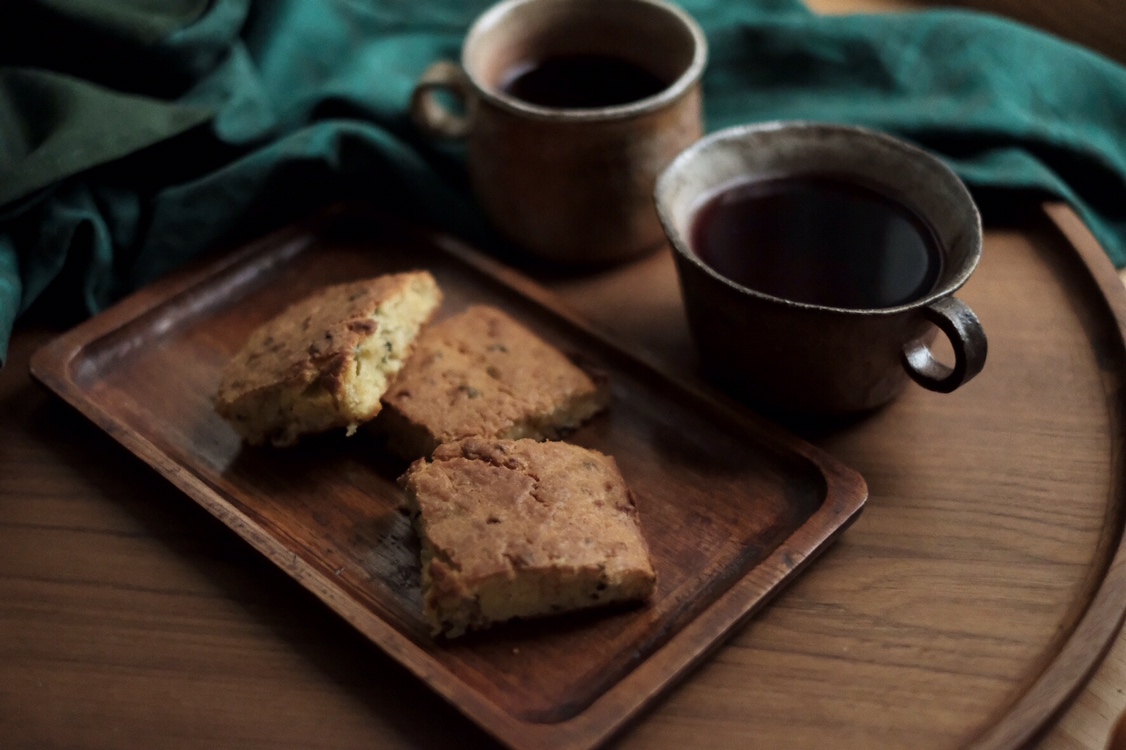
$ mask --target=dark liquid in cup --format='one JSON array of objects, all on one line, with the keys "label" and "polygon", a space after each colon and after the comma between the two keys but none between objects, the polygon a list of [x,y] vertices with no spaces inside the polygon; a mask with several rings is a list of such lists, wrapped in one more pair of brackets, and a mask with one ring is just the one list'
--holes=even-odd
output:
[{"label": "dark liquid in cup", "polygon": [[839,308],[866,309],[892,307],[918,299],[933,290],[941,270],[942,254],[933,229],[910,209],[880,193],[859,184],[831,177],[804,176],[740,182],[707,199],[695,214],[691,231],[692,248],[699,258],[717,272],[740,285],[783,299]]},{"label": "dark liquid in cup", "polygon": [[622,105],[653,96],[666,88],[669,84],[644,68],[620,58],[608,55],[574,54],[548,57],[542,60],[515,65],[507,72],[501,82],[502,90],[514,97],[535,105],[554,108],[586,109]]}]

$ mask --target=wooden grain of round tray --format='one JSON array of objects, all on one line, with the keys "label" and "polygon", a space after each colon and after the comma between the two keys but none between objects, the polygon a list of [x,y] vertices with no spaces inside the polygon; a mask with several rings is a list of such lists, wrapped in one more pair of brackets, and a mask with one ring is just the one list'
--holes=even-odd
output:
[{"label": "wooden grain of round tray", "polygon": [[[1123,701],[1111,686],[1123,686],[1123,637],[1100,672],[1101,693],[1088,688],[1058,726],[1050,723],[1081,685],[1117,632],[1126,599],[1123,564],[1122,387],[1126,370],[1126,291],[1098,247],[1067,209],[1051,209],[1070,239],[1038,208],[1010,229],[988,229],[983,263],[961,295],[980,316],[990,337],[990,360],[979,379],[946,397],[913,388],[889,408],[851,426],[802,432],[865,475],[871,492],[865,512],[817,562],[617,741],[615,748],[1015,748],[1046,732],[1043,750],[1098,750]],[[493,743],[408,673],[383,656],[171,487],[27,381],[27,355],[46,333],[24,332],[0,381],[0,521],[0,577],[6,601],[0,623],[11,658],[0,658],[3,739],[19,746],[121,747],[184,744],[214,748],[277,747],[390,748],[494,747]],[[670,370],[691,376],[696,371],[670,256],[663,253],[623,268],[548,282],[570,308]]]},{"label": "wooden grain of round tray", "polygon": [[[1018,748],[1034,742],[1079,691],[1115,638],[1126,606],[1126,559],[1123,552],[1123,388],[1126,371],[1126,291],[1105,255],[1071,212],[1060,205],[1030,210],[1017,229],[988,230],[983,262],[960,296],[977,312],[990,338],[989,361],[983,374],[955,394],[941,396],[914,387],[888,408],[854,424],[831,428],[796,425],[797,430],[863,473],[872,492],[865,512],[832,550],[625,738],[622,747],[951,748]],[[570,305],[670,368],[692,377],[696,365],[668,258],[660,256],[598,282],[551,282]]]}]

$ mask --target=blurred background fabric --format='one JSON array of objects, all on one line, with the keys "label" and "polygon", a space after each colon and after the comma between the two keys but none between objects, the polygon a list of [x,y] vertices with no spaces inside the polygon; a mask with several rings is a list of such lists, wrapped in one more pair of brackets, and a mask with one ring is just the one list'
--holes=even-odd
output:
[{"label": "blurred background fabric", "polygon": [[[462,145],[429,141],[406,115],[410,92],[425,66],[439,58],[456,59],[468,25],[490,3],[477,0],[25,0],[0,4],[0,362],[16,317],[36,305],[75,321],[211,248],[244,238],[340,199],[371,199],[393,214],[430,224],[487,245],[492,237],[467,188]],[[686,0],[682,4],[705,28],[711,51],[704,89],[707,129],[776,118],[834,121],[873,127],[911,140],[942,156],[976,192],[1026,198],[1059,198],[1071,203],[1118,266],[1126,265],[1126,68],[1091,51],[1011,21],[971,11],[938,10],[894,15],[817,16],[796,0]]]}]

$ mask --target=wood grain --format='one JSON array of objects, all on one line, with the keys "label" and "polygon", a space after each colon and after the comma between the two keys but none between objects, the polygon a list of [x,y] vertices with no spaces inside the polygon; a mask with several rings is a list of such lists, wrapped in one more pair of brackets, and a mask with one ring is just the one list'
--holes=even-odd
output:
[{"label": "wood grain", "polygon": [[[1080,356],[1076,347],[1091,345],[1090,315],[1061,314],[1068,287],[1057,283],[1069,278],[1078,298],[1098,297],[1089,277],[1051,252],[1057,235],[1053,226],[1041,225],[1036,233],[990,231],[982,266],[965,290],[965,299],[980,315],[992,342],[985,381],[968,385],[968,393],[941,397],[914,391],[871,419],[840,431],[810,428],[824,446],[861,469],[873,491],[866,517],[829,558],[851,568],[811,596],[821,605],[839,596],[870,594],[877,614],[836,632],[839,653],[817,650],[819,658],[838,657],[832,694],[805,683],[801,702],[832,710],[807,723],[798,712],[782,712],[777,724],[752,735],[765,746],[816,747],[823,727],[839,722],[851,727],[851,710],[868,717],[848,738],[835,738],[833,747],[959,747],[981,738],[995,717],[981,711],[994,700],[1007,705],[1034,682],[1031,677],[1003,699],[1000,682],[992,685],[978,669],[1003,663],[1007,637],[1027,637],[1039,616],[1011,596],[1026,575],[1046,584],[1038,532],[1023,523],[1005,522],[1007,540],[999,548],[985,540],[995,531],[986,518],[1004,506],[1024,514],[1043,501],[1047,510],[1095,551],[1101,529],[1114,529],[1121,519],[1104,518],[1105,506],[1081,522],[1079,508],[1063,500],[1090,492],[1092,497],[1113,498],[1111,453],[1118,441],[1107,408],[1114,389],[1104,392],[1098,367],[1090,371],[1089,391],[1073,378],[1079,356],[1106,364],[1104,352],[1120,348],[1111,329],[1102,328],[1098,352]],[[623,340],[637,341],[688,377],[696,370],[686,331],[670,327],[667,299],[654,282],[671,259],[656,257],[617,278],[618,289],[647,289],[630,297],[630,312],[603,318]],[[767,612],[750,630],[780,618],[778,628],[757,634],[767,639],[730,670],[791,684],[794,653],[784,645],[802,625],[802,615],[777,607]],[[969,582],[970,558],[985,554],[994,573],[1010,543],[1030,544],[1026,563],[1016,563],[991,584]],[[609,284],[562,286],[581,313],[593,316],[606,307]],[[884,666],[885,648],[903,655],[902,674],[894,678],[884,672],[887,690],[874,687],[858,677],[866,671],[851,660]],[[724,717],[737,706],[770,699],[752,684],[725,706],[692,705],[682,711]],[[937,665],[979,637],[995,645]],[[905,699],[901,681],[922,679],[928,688]],[[1092,254],[1104,283],[1115,276],[1102,254]],[[958,456],[982,456],[992,453],[989,467],[960,464]],[[981,617],[948,619],[945,613],[962,612],[975,600]],[[950,690],[970,664],[978,682]],[[1091,583],[1082,576],[1073,582],[1072,595],[1085,597]],[[829,576],[823,569],[814,580],[801,582],[783,601]],[[867,687],[857,695],[841,685],[854,677]],[[1031,351],[1056,353],[1037,363],[1023,357]],[[924,476],[944,485],[924,490],[916,483]],[[966,524],[955,534],[948,523],[961,513]],[[912,595],[913,583],[925,579],[927,595]],[[1019,332],[1007,328],[1015,315],[1025,318]],[[981,723],[971,732],[964,724],[976,712]],[[1043,660],[1060,645],[1057,641],[1038,653]],[[944,621],[951,627],[943,636],[931,628]],[[1051,416],[1057,406],[1069,413],[1058,422]],[[1109,474],[1092,482],[1096,465]],[[871,626],[876,644],[860,634]],[[1066,463],[1069,479],[1055,472]],[[939,716],[950,722],[944,737]],[[988,607],[1001,619],[989,623]],[[918,626],[919,642],[907,633]],[[1054,639],[1054,626],[1041,634]],[[1052,470],[1038,465],[1051,458]],[[907,677],[920,669],[927,677]]]},{"label": "wood grain", "polygon": [[[954,747],[988,721],[989,706],[1021,687],[1020,676],[1046,652],[1101,527],[1090,506],[1110,493],[1111,422],[1098,393],[1099,360],[1080,320],[1085,305],[1057,288],[1052,242],[1033,226],[988,232],[984,265],[966,293],[986,324],[996,353],[973,393],[942,397],[911,395],[893,414],[913,416],[902,443],[868,437],[892,420],[834,430],[809,428],[806,434],[864,469],[878,491],[866,515],[813,570],[680,687],[618,745],[622,747]],[[14,339],[9,364],[0,374],[0,736],[13,748],[349,748],[490,747],[488,738],[202,510],[27,377],[29,353],[58,332],[24,323]],[[673,369],[692,369],[670,258],[659,254],[637,264],[578,279],[545,279],[577,311]],[[1126,639],[1121,636],[1088,687],[1038,746],[1055,750],[1101,750],[1126,700]],[[1122,35],[1117,5],[1100,0],[1028,2],[1083,26],[1083,32]],[[897,0],[814,0],[812,6],[837,12],[892,9]],[[993,381],[1001,361],[1028,369]],[[1059,529],[1035,517],[1046,507],[1063,518]],[[957,444],[981,422],[993,424],[980,439]],[[1023,406],[1019,420],[1009,420],[1012,401]],[[968,472],[951,472],[963,460],[977,463]],[[943,406],[930,398],[966,399]]]},{"label": "wood grain", "polygon": [[[991,334],[991,365],[965,392],[942,397],[916,389],[873,418],[852,425],[794,425],[862,470],[872,487],[869,509],[828,554],[618,743],[624,747],[962,747],[995,725],[1055,659],[1104,570],[1118,475],[1111,472],[1116,430],[1107,400],[1121,374],[1113,324],[1090,291],[1091,277],[1049,223],[988,232],[983,264],[964,292]],[[29,348],[45,337],[28,332],[18,338],[12,364],[0,376],[0,584],[6,605],[0,612],[0,733],[20,746],[146,747],[473,746],[483,738],[279,574],[241,550],[232,535],[70,412],[32,388],[22,370]],[[696,372],[666,254],[582,281],[548,278],[576,308],[690,378]]]},{"label": "wood grain", "polygon": [[[274,234],[197,271],[177,274],[135,295],[43,348],[32,360],[32,373],[195,500],[458,708],[514,748],[589,748],[616,732],[818,555],[858,514],[868,494],[861,477],[811,446],[762,421],[680,387],[519,291],[542,295],[537,287],[462,244],[430,238],[363,210],[331,210],[323,217]],[[562,350],[575,353],[611,380],[612,407],[568,437],[570,441],[614,456],[635,496],[658,578],[657,592],[646,606],[515,623],[448,642],[431,639],[422,612],[418,545],[395,480],[406,468],[371,434],[309,437],[291,451],[247,448],[211,406],[223,366],[257,326],[321,286],[418,268],[434,273],[446,298],[439,319],[478,303],[501,308]]]},{"label": "wood grain", "polygon": [[[1076,750],[1101,749],[1110,742],[1117,742],[1118,746],[1126,746],[1126,636],[1120,633],[1105,659],[1077,700],[1047,732],[1039,746],[1042,750]],[[1096,240],[1074,212],[1060,204],[1049,208],[1053,219],[1074,245],[1090,256],[1102,252]],[[1126,270],[1119,271],[1119,281],[1126,282]],[[1108,278],[1104,283],[1109,288],[1114,285]],[[1117,314],[1121,320],[1122,313],[1120,305]]]}]

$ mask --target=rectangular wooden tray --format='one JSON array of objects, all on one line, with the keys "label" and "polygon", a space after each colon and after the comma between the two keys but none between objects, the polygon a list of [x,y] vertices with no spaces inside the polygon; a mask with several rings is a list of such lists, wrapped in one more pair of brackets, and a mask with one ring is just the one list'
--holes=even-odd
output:
[{"label": "rectangular wooden tray", "polygon": [[[718,645],[857,517],[868,495],[862,477],[821,451],[752,415],[674,382],[589,329],[555,305],[549,293],[508,268],[449,238],[411,229],[352,206],[283,230],[193,272],[183,273],[150,286],[47,345],[32,360],[32,373],[213,514],[479,725],[512,748],[590,748],[608,739]],[[614,456],[633,490],[658,575],[658,589],[651,604],[508,624],[448,642],[432,638],[422,617],[417,539],[399,507],[401,495],[395,481],[406,465],[388,456],[375,434],[319,436],[287,450],[247,448],[211,408],[220,370],[253,329],[289,304],[324,284],[415,268],[430,269],[446,293],[443,317],[476,302],[498,306],[565,351],[579,355],[611,376],[612,407],[567,439]]]}]

